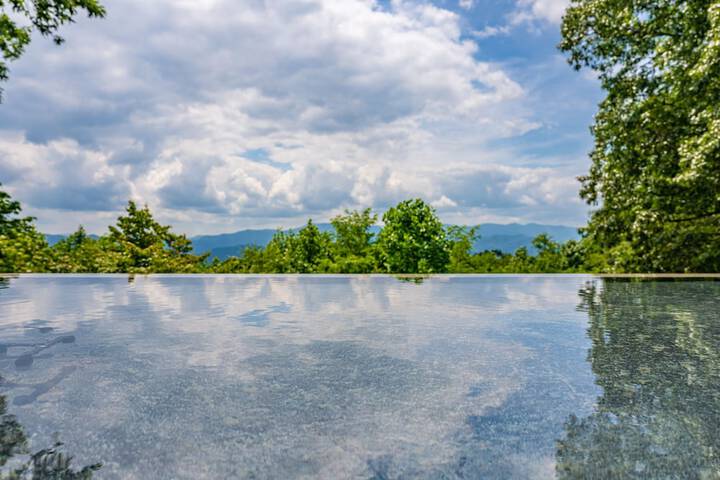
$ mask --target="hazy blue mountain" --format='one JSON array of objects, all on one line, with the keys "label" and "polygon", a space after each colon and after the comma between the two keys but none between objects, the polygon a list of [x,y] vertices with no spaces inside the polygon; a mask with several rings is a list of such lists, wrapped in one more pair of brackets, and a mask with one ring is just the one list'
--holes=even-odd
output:
[{"label": "hazy blue mountain", "polygon": [[191,239],[193,243],[194,251],[198,253],[211,251],[214,252],[220,249],[226,250],[230,248],[239,248],[248,245],[255,245],[264,246],[269,242],[276,230],[272,229],[262,229],[258,230],[243,230],[232,233],[213,235],[207,235],[192,237]]},{"label": "hazy blue mountain", "polygon": [[45,234],[46,241],[47,241],[49,245],[53,245],[64,239],[68,235],[56,234]]},{"label": "hazy blue mountain", "polygon": [[480,233],[482,237],[509,236],[521,235],[521,236],[533,238],[542,233],[546,233],[552,237],[555,241],[564,242],[571,239],[575,239],[579,238],[578,232],[576,227],[572,227],[531,223],[529,224],[502,224],[488,223],[480,225]]}]

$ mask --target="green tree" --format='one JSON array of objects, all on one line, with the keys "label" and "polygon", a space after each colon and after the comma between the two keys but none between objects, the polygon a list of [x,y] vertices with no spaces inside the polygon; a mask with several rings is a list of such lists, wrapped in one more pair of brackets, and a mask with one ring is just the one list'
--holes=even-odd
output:
[{"label": "green tree", "polygon": [[51,249],[53,256],[53,270],[57,272],[66,272],[70,273],[81,272],[97,272],[98,270],[94,268],[95,258],[101,252],[92,250],[92,248],[96,242],[88,235],[83,226],[79,226],[77,231],[53,245]]},{"label": "green tree", "polygon": [[321,232],[311,219],[307,224],[296,232],[278,230],[265,248],[255,247],[246,248],[240,258],[232,258],[214,266],[215,271],[227,271],[257,273],[311,273],[332,271],[332,239],[329,232]]},{"label": "green tree", "polygon": [[401,202],[387,211],[383,216],[384,226],[378,238],[378,247],[383,269],[391,273],[433,273],[446,271],[449,260],[450,243],[446,237],[446,233],[433,208],[420,199],[414,199]]},{"label": "green tree", "polygon": [[[31,42],[31,35],[34,29],[44,36],[50,36],[57,45],[62,44],[64,40],[57,32],[62,25],[72,22],[80,11],[84,11],[91,17],[102,17],[106,14],[104,7],[96,0],[0,0],[0,52],[2,56],[0,63],[0,81],[8,80],[8,61],[16,60],[23,54],[26,47]],[[0,99],[2,93],[0,88]]]},{"label": "green tree", "polygon": [[573,0],[563,19],[561,49],[568,54],[570,64],[577,69],[588,67],[596,72],[607,95],[600,105],[592,130],[595,140],[590,173],[582,179],[581,197],[597,208],[592,214],[586,233],[590,241],[606,252],[608,264],[615,270],[644,271],[720,271],[720,3],[716,0]]},{"label": "green tree", "polygon": [[96,239],[86,233],[84,227],[80,226],[77,231],[51,247],[52,265],[50,270],[57,273],[110,273],[124,271],[122,267],[124,258],[121,252],[114,248],[114,244],[107,236]]},{"label": "green tree", "polygon": [[472,252],[475,242],[481,238],[478,232],[479,226],[470,227],[453,225],[447,228],[447,235],[450,242],[449,271],[455,273],[469,273],[476,271],[475,258]]},{"label": "green tree", "polygon": [[22,210],[20,202],[13,200],[9,194],[1,190],[0,191],[0,234],[4,234],[6,235],[10,232],[25,229],[33,223],[34,219],[33,217],[23,217],[19,216]]},{"label": "green tree", "polygon": [[377,221],[377,217],[369,207],[361,211],[350,211],[346,210],[344,215],[339,215],[330,220],[335,230],[334,257],[334,262],[330,268],[333,272],[344,273],[369,273],[375,270],[377,262],[374,255],[375,250],[372,242],[374,235],[370,229]]},{"label": "green tree", "polygon": [[243,258],[249,262],[250,271],[261,273],[287,273],[292,271],[291,261],[290,257],[291,245],[294,241],[294,234],[291,232],[286,232],[278,229],[268,244],[260,255],[253,251],[249,252],[243,252]]},{"label": "green tree", "polygon": [[268,249],[255,245],[249,245],[240,252],[240,256],[232,256],[222,261],[215,257],[212,263],[209,267],[209,270],[216,273],[280,273],[275,267],[277,265],[270,265],[271,257],[268,252]]},{"label": "green tree", "polygon": [[321,232],[311,219],[308,223],[295,234],[290,236],[289,249],[288,253],[289,259],[289,267],[291,272],[302,273],[311,273],[328,269],[326,268],[320,268],[324,262],[326,266],[330,261],[330,253],[332,241],[329,232]]},{"label": "green tree", "polygon": [[369,230],[377,221],[377,215],[373,213],[369,207],[361,211],[353,211],[345,210],[344,215],[338,215],[330,220],[335,232],[335,239],[337,251],[342,254],[349,255],[364,256],[370,247],[374,234]]},{"label": "green tree", "polygon": [[533,262],[533,266],[532,270],[536,272],[549,273],[554,273],[566,271],[568,267],[567,259],[562,249],[562,245],[552,240],[550,236],[544,233],[538,235],[532,240],[532,244],[537,252]]},{"label": "green tree", "polygon": [[116,226],[110,226],[107,238],[109,250],[119,255],[117,265],[118,271],[139,273],[160,272],[190,272],[200,270],[207,255],[196,256],[191,254],[192,248],[191,242],[185,235],[172,233],[170,226],[163,226],[155,220],[147,205],[139,209],[135,202],[129,201],[126,210],[127,214],[118,218]]},{"label": "green tree", "polygon": [[471,257],[472,268],[471,272],[476,273],[509,273],[510,271],[508,267],[509,262],[514,258],[512,254],[508,254],[498,250],[491,250],[477,253]]},{"label": "green tree", "polygon": [[12,198],[8,193],[0,190],[0,272],[30,272],[45,271],[48,267],[50,260],[48,246],[44,236],[37,231],[34,225],[34,217],[25,217],[21,216],[22,209],[20,203]]},{"label": "green tree", "polygon": [[503,271],[507,273],[529,273],[535,271],[532,265],[533,259],[526,246],[523,246],[518,248],[515,252],[506,259],[506,263],[503,266]]}]

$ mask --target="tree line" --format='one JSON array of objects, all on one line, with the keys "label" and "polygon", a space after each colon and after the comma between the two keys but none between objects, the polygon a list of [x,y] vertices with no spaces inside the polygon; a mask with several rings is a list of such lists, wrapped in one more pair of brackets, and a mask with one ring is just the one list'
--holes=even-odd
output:
[{"label": "tree line", "polygon": [[611,267],[587,250],[583,241],[554,242],[547,234],[538,235],[532,242],[536,252],[532,254],[524,246],[512,254],[496,251],[473,252],[473,246],[480,237],[479,227],[444,226],[433,208],[421,199],[412,199],[401,202],[386,211],[382,217],[383,226],[377,235],[372,230],[379,217],[370,209],[347,211],[331,219],[332,231],[321,231],[311,219],[299,230],[278,230],[266,246],[251,245],[226,260],[210,259],[210,253],[194,254],[191,240],[184,234],[175,233],[170,226],[159,224],[147,205],[142,207],[130,200],[125,210],[103,236],[91,237],[83,227],[51,246],[37,229],[33,217],[22,216],[21,204],[0,189],[0,272],[99,273],[455,273],[528,273],[606,271]]}]

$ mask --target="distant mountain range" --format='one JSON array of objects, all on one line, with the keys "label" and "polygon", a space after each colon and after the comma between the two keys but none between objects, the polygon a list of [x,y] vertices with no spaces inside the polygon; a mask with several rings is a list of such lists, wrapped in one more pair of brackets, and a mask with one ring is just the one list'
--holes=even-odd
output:
[{"label": "distant mountain range", "polygon": [[[481,237],[474,245],[475,251],[494,250],[511,253],[521,247],[526,247],[533,254],[532,239],[542,233],[546,233],[555,241],[562,242],[579,238],[576,228],[563,226],[536,224],[500,224],[489,223],[480,225],[480,233]],[[210,252],[211,257],[216,257],[222,260],[232,256],[237,256],[249,245],[266,246],[276,231],[275,229],[248,229],[230,233],[211,235],[206,235],[191,237],[195,253]],[[52,245],[63,239],[66,235],[46,234],[47,241]],[[328,223],[319,223],[318,228],[322,231],[333,231],[332,225]],[[380,230],[380,226],[373,226],[372,231],[377,234]]]}]

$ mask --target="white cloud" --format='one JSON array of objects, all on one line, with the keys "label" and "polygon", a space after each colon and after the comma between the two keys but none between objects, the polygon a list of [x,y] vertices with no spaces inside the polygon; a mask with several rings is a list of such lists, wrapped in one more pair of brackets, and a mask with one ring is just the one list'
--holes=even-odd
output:
[{"label": "white cloud", "polygon": [[29,203],[36,207],[60,210],[74,210],[78,211],[95,210],[105,211],[117,209],[130,191],[126,180],[128,167],[109,164],[108,152],[83,148],[76,141],[68,139],[55,140],[44,144],[36,144],[28,141],[22,134],[15,132],[3,132],[0,136],[0,178],[11,178],[11,184],[22,185],[21,196]]},{"label": "white cloud", "polygon": [[432,206],[438,209],[450,208],[457,207],[457,203],[451,199],[444,195],[441,195],[439,199],[432,201]]},{"label": "white cloud", "polygon": [[501,26],[487,26],[480,30],[476,30],[471,32],[474,37],[481,39],[504,35],[510,34],[510,27],[506,25]]},{"label": "white cloud", "polygon": [[538,21],[547,22],[554,25],[559,25],[563,15],[569,4],[569,0],[518,0],[517,10],[511,16],[511,23],[516,24]]},{"label": "white cloud", "polygon": [[[410,196],[423,196],[451,215],[476,208],[533,220],[533,210],[517,213],[522,195],[532,200],[523,206],[567,205],[577,186],[549,191],[542,185],[570,181],[577,172],[510,166],[507,161],[513,150],[489,146],[536,129],[540,125],[526,105],[525,90],[498,64],[478,60],[476,43],[464,39],[459,15],[429,4],[395,0],[386,9],[371,0],[196,1],[108,2],[108,19],[81,22],[66,31],[67,45],[59,49],[37,38],[24,58],[13,65],[12,79],[5,91],[4,118],[0,118],[0,177],[49,231],[68,231],[79,218],[95,226],[108,219],[105,213],[59,218],[49,212],[65,209],[103,212],[116,209],[127,196],[148,202],[164,219],[191,233],[226,231],[232,228],[292,224],[309,215],[323,219],[345,207],[370,206],[382,208]],[[246,157],[244,151],[266,151],[267,161]],[[497,194],[494,198],[472,194],[478,189],[489,189]],[[462,183],[457,172],[477,183]]]},{"label": "white cloud", "polygon": [[474,0],[459,0],[458,4],[460,8],[467,10],[469,10],[473,8],[474,4]]}]

